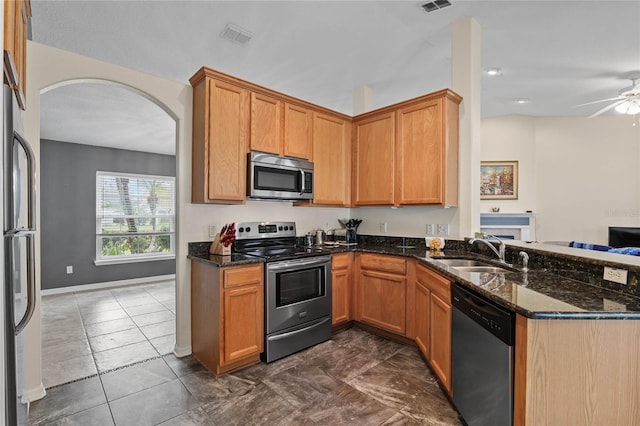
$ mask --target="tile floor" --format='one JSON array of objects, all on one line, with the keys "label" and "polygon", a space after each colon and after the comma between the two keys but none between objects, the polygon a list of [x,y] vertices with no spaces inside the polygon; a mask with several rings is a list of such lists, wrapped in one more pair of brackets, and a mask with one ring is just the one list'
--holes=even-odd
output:
[{"label": "tile floor", "polygon": [[30,412],[30,424],[65,425],[368,425],[460,425],[457,414],[443,394],[429,370],[415,348],[403,346],[357,329],[351,329],[334,336],[332,340],[270,364],[261,363],[216,379],[192,357],[178,358],[170,354],[50,389],[46,397],[32,404]]},{"label": "tile floor", "polygon": [[93,291],[80,292],[42,297],[41,315],[42,333],[42,357],[43,383],[46,389],[76,380],[103,373],[141,361],[172,353],[175,345],[175,281],[164,282]]}]

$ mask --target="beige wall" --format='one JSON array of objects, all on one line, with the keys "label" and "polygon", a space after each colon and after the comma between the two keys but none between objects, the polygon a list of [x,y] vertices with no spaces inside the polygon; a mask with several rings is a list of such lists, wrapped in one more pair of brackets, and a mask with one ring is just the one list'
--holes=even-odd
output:
[{"label": "beige wall", "polygon": [[562,240],[604,244],[608,243],[607,226],[640,226],[640,178],[638,165],[640,158],[640,125],[633,126],[633,117],[616,115],[591,118],[575,117],[554,118],[513,116],[485,119],[482,124],[482,137],[481,160],[518,160],[520,169],[519,177],[520,191],[518,200],[481,201],[482,211],[489,211],[491,206],[501,206],[501,212],[522,212],[526,210],[534,210],[536,220],[536,237],[538,241]]}]

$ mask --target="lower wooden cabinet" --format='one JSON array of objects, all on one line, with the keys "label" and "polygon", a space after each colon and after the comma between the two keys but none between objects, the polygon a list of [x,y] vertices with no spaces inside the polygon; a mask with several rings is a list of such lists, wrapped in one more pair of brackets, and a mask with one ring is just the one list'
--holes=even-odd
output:
[{"label": "lower wooden cabinet", "polygon": [[349,253],[332,254],[332,325],[339,325],[348,322],[352,320],[351,306],[352,300],[352,263],[353,255]]},{"label": "lower wooden cabinet", "polygon": [[418,347],[447,391],[451,394],[451,308],[450,281],[419,263],[416,267],[416,275],[413,301],[415,340]]},{"label": "lower wooden cabinet", "polygon": [[406,271],[406,259],[390,256],[364,253],[358,255],[358,262],[356,320],[387,330],[400,335],[405,335],[406,329],[406,292],[407,288]]},{"label": "lower wooden cabinet", "polygon": [[259,362],[264,343],[263,264],[245,265],[221,268],[192,260],[191,265],[191,291],[192,355],[214,374],[219,375]]}]

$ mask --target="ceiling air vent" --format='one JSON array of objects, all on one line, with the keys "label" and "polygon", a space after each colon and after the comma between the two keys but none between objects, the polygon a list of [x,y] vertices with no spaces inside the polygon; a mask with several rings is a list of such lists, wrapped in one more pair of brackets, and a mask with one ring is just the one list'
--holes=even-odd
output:
[{"label": "ceiling air vent", "polygon": [[252,33],[234,24],[227,24],[224,29],[220,35],[224,39],[225,39],[237,44],[244,45],[248,43],[254,35]]},{"label": "ceiling air vent", "polygon": [[421,6],[425,11],[426,12],[432,12],[446,7],[451,6],[451,2],[447,0],[434,0],[436,1],[429,2],[421,5]]}]

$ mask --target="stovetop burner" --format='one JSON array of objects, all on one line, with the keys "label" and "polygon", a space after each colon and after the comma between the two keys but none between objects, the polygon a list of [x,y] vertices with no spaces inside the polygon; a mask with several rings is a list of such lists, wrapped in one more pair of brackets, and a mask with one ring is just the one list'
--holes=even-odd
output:
[{"label": "stovetop burner", "polygon": [[264,258],[268,261],[285,260],[300,257],[305,257],[317,255],[324,253],[322,249],[297,245],[295,222],[246,222],[237,224],[237,234],[233,250],[237,253]]}]

